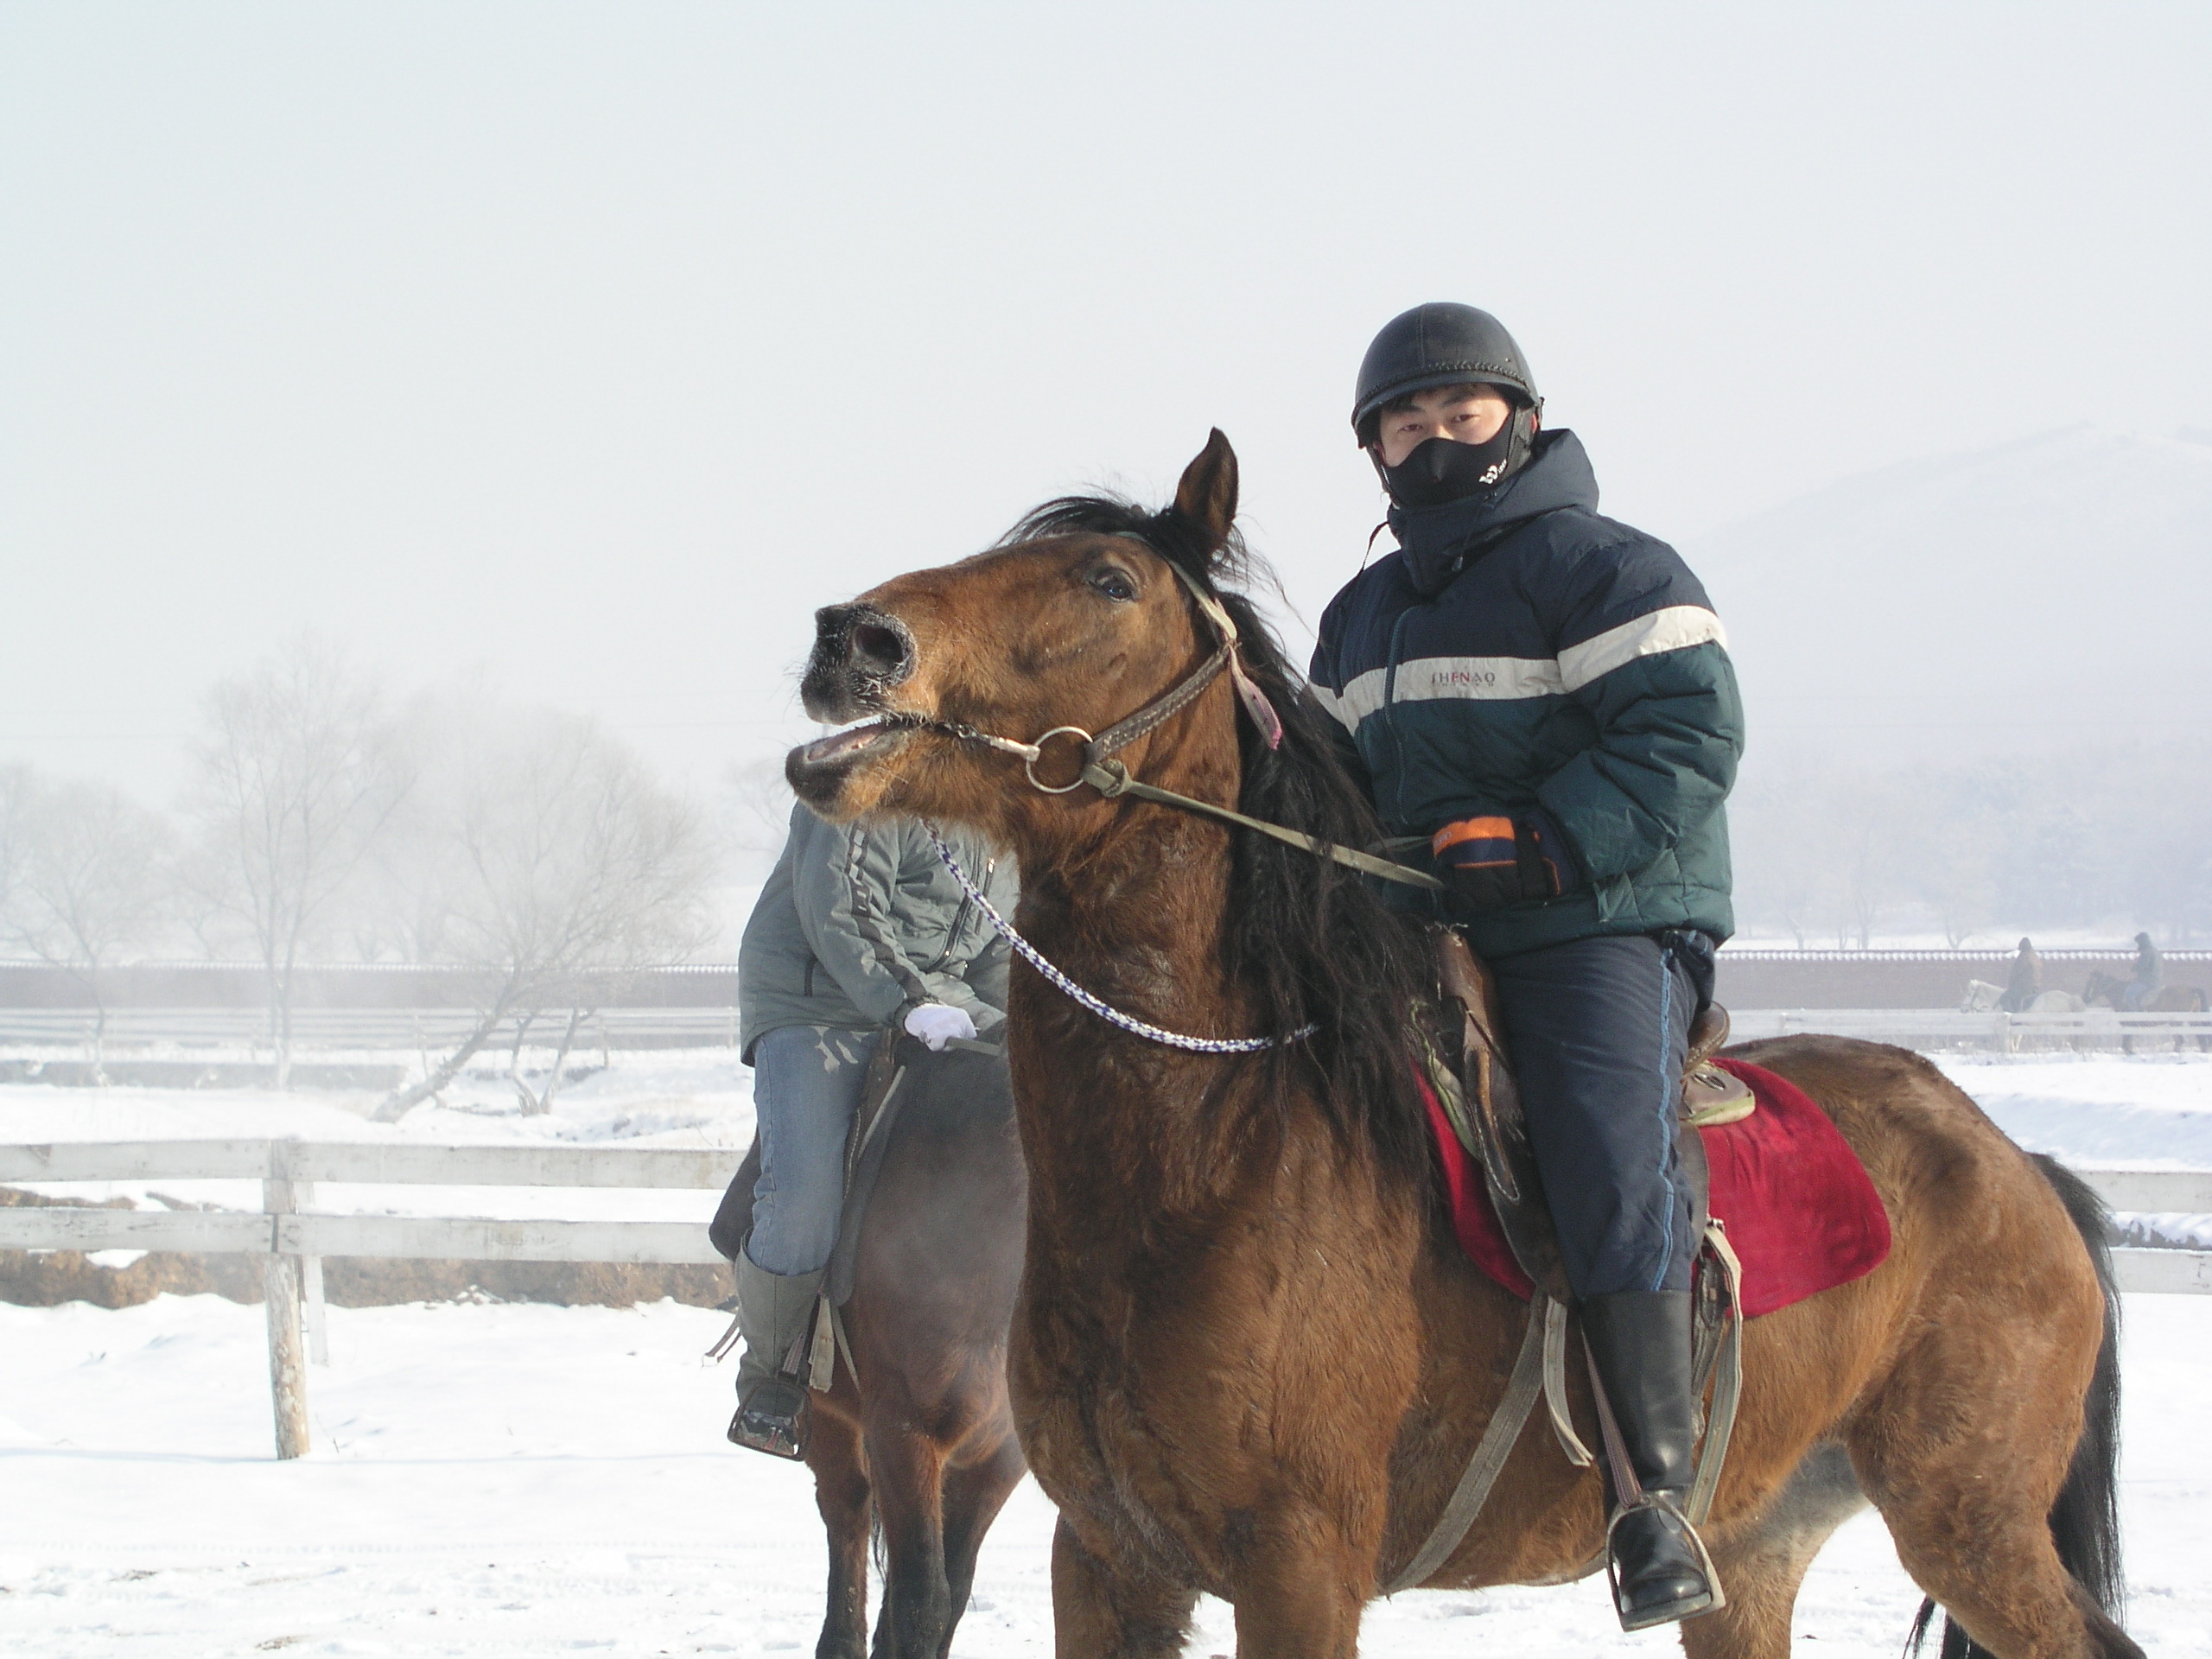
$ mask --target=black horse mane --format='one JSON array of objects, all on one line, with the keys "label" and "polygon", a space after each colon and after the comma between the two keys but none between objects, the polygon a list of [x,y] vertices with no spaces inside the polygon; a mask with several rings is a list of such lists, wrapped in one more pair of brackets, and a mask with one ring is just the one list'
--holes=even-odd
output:
[{"label": "black horse mane", "polygon": [[[1255,991],[1267,1029],[1284,1033],[1314,1025],[1311,1039],[1269,1050],[1270,1064],[1283,1069],[1310,1062],[1333,1128],[1348,1140],[1364,1140],[1387,1165],[1424,1173],[1431,1161],[1425,1109],[1414,1084],[1411,1009],[1430,992],[1426,947],[1417,927],[1384,905],[1369,883],[1338,864],[1248,830],[1234,830],[1228,969]],[[1119,534],[1138,539],[1218,598],[1237,626],[1243,664],[1277,709],[1284,728],[1281,747],[1271,751],[1247,719],[1239,717],[1243,812],[1358,849],[1370,846],[1382,834],[1372,804],[1338,760],[1332,718],[1315,700],[1269,624],[1240,588],[1278,585],[1267,564],[1233,531],[1222,546],[1173,507],[1155,512],[1114,494],[1064,496],[1033,510],[1000,539],[999,547],[1070,534]],[[1193,613],[1202,639],[1212,627]]]}]

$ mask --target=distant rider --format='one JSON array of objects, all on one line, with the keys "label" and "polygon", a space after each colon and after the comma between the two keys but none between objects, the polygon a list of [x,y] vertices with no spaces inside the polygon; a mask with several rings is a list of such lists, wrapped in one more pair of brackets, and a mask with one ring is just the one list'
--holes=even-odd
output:
[{"label": "distant rider", "polygon": [[2026,1012],[2042,991],[2042,963],[2030,939],[2024,936],[2019,941],[2005,990],[1997,1004],[1999,1009],[2010,1013]]},{"label": "distant rider", "polygon": [[2124,1000],[2128,1012],[2140,1012],[2147,1008],[2164,985],[2162,956],[2146,931],[2133,937],[2137,952],[2133,975],[2124,993]]},{"label": "distant rider", "polygon": [[1647,1500],[1620,1513],[1610,1538],[1623,1625],[1634,1630],[1710,1610],[1717,1597],[1683,1510],[1694,1474],[1690,1193],[1675,1154],[1678,1083],[1692,1019],[1712,994],[1714,946],[1733,929],[1724,807],[1744,741],[1741,708],[1721,626],[1700,584],[1671,547],[1597,512],[1598,486],[1581,443],[1569,430],[1541,430],[1541,400],[1520,348],[1495,317],[1462,304],[1427,304],[1398,316],[1376,335],[1360,369],[1351,421],[1389,495],[1398,550],[1360,572],[1333,601],[1322,620],[1311,677],[1348,734],[1347,760],[1367,784],[1389,834],[1424,842],[1450,889],[1440,907],[1494,970],[1533,1145],[1589,1345]]},{"label": "distant rider", "polygon": [[[804,1453],[806,1388],[778,1370],[809,1325],[839,1231],[845,1146],[870,1063],[885,1030],[898,1027],[939,1051],[951,1040],[998,1033],[1004,1022],[1008,950],[951,878],[921,825],[912,821],[833,826],[799,804],[792,810],[787,842],[743,931],[739,962],[741,1057],[752,1066],[762,1165],[749,1210],[734,1183],[709,1231],[718,1249],[734,1262],[743,1351],[737,1380],[739,1406],[728,1433],[734,1443],[790,1459]],[[1014,863],[963,832],[945,832],[957,857],[1002,913],[1016,903]]]}]

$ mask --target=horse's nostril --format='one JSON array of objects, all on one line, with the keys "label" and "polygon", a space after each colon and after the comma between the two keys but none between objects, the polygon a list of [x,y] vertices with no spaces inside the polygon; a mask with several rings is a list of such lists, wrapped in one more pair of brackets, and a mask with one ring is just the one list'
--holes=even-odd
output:
[{"label": "horse's nostril", "polygon": [[851,650],[854,657],[861,665],[881,671],[895,671],[906,665],[906,646],[904,638],[892,628],[877,623],[862,623],[854,629],[851,637]]}]

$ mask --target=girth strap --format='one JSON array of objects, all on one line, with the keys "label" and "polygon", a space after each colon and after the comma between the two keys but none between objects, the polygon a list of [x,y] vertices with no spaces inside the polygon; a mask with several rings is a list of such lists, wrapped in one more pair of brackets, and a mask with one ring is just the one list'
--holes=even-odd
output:
[{"label": "girth strap", "polygon": [[[1717,1217],[1708,1219],[1705,1244],[1714,1268],[1723,1275],[1728,1303],[1725,1327],[1719,1333],[1717,1348],[1709,1363],[1714,1369],[1713,1396],[1695,1478],[1687,1507],[1688,1518],[1694,1526],[1701,1525],[1708,1516],[1723,1471],[1740,1403],[1743,1378],[1742,1354],[1745,1321],[1742,1306],[1740,1263],[1727,1237],[1724,1221]],[[1706,1374],[1705,1365],[1693,1368],[1700,1384]]]},{"label": "girth strap", "polygon": [[1548,1300],[1539,1289],[1531,1302],[1528,1324],[1511,1376],[1464,1473],[1428,1535],[1407,1565],[1383,1587],[1382,1593],[1389,1596],[1418,1586],[1438,1570],[1462,1542],[1481,1511],[1542,1390]]},{"label": "girth strap", "polygon": [[[1532,1292],[1528,1324],[1508,1386],[1444,1510],[1414,1557],[1381,1591],[1386,1596],[1415,1587],[1438,1571],[1465,1541],[1541,1396],[1548,1401],[1554,1428],[1571,1463],[1586,1467],[1594,1460],[1572,1427],[1565,1399],[1565,1354],[1567,1308],[1537,1288]],[[1709,1222],[1705,1241],[1713,1268],[1723,1276],[1728,1309],[1713,1352],[1692,1368],[1700,1383],[1711,1374],[1714,1390],[1692,1487],[1683,1510],[1693,1529],[1708,1517],[1723,1471],[1741,1399],[1743,1322],[1739,1263],[1718,1219]],[[1592,1366],[1592,1390],[1618,1490],[1633,1492],[1637,1487]]]},{"label": "girth strap", "polygon": [[1595,1459],[1573,1427],[1567,1394],[1566,1360],[1568,1311],[1566,1304],[1554,1300],[1546,1300],[1544,1391],[1554,1431],[1569,1463],[1580,1469],[1591,1466]]}]

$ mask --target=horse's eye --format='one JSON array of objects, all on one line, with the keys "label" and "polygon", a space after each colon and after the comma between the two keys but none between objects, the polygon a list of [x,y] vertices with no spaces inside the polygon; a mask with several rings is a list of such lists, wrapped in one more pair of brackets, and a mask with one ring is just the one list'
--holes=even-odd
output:
[{"label": "horse's eye", "polygon": [[1110,600],[1123,602],[1133,601],[1136,596],[1136,590],[1134,583],[1128,575],[1119,569],[1107,569],[1091,575],[1090,583],[1096,592]]}]

